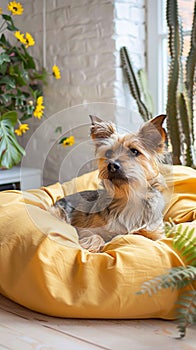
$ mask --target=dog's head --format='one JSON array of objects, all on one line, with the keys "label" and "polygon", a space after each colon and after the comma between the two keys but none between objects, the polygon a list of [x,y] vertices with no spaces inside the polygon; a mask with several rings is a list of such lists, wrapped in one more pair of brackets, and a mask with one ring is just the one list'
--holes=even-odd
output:
[{"label": "dog's head", "polygon": [[167,138],[165,130],[162,125],[166,117],[165,115],[160,115],[144,124],[137,133],[131,133],[123,135],[118,135],[115,125],[111,122],[106,122],[94,116],[90,116],[92,122],[91,131],[91,135],[96,147],[96,155],[98,159],[99,176],[107,190],[112,189],[123,196],[123,192],[132,190],[139,191],[150,185],[159,174],[159,167],[160,161],[165,151],[166,138]]}]

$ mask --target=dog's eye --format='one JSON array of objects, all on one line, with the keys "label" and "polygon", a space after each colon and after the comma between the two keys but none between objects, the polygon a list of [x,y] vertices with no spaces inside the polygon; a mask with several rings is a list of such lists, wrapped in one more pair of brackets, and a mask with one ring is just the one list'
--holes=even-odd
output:
[{"label": "dog's eye", "polygon": [[130,150],[131,154],[135,157],[139,156],[141,154],[138,150],[134,148],[130,148]]},{"label": "dog's eye", "polygon": [[105,153],[105,157],[108,158],[112,158],[112,157],[114,153],[111,149],[107,150]]}]

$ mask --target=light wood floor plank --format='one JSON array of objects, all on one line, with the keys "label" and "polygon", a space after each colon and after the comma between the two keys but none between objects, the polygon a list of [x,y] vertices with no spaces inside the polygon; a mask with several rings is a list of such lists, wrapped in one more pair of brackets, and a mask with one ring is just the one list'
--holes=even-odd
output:
[{"label": "light wood floor plank", "polygon": [[0,309],[0,345],[3,349],[7,347],[8,349],[19,350],[23,349],[28,350],[40,350],[38,349],[46,350],[63,349],[68,348],[71,350],[82,349],[97,350],[101,347],[92,344],[88,341],[81,340],[77,337],[65,333],[55,329],[52,327],[44,326],[37,321],[31,319],[27,319],[6,311]]},{"label": "light wood floor plank", "polygon": [[51,317],[31,311],[7,299],[0,295],[0,349],[17,350],[31,350],[76,350],[80,349],[93,350],[99,349],[108,350],[150,350],[154,349],[165,350],[172,350],[176,349],[181,350],[196,350],[196,336],[195,327],[188,329],[186,338],[182,341],[174,339],[178,334],[176,329],[176,325],[172,322],[160,320],[93,320],[67,319]]}]

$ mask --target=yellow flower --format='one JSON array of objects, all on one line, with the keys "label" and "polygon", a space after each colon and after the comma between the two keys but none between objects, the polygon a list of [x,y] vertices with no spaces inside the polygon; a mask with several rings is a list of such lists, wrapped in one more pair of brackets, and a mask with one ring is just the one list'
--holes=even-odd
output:
[{"label": "yellow flower", "polygon": [[30,33],[26,32],[26,39],[25,37],[26,41],[26,48],[30,47],[28,46],[33,46],[35,43],[34,39],[31,35]]},{"label": "yellow flower", "polygon": [[62,140],[62,142],[60,141],[64,147],[69,146],[70,146],[74,145],[75,141],[75,140],[74,136],[69,136],[71,137],[67,137]]},{"label": "yellow flower", "polygon": [[26,39],[24,38],[24,34],[21,34],[20,31],[16,31],[14,35],[15,35],[15,36],[21,43],[26,44]]},{"label": "yellow flower", "polygon": [[2,14],[2,8],[0,8],[0,14]]},{"label": "yellow flower", "polygon": [[29,130],[29,128],[28,124],[20,124],[18,129],[15,129],[15,134],[16,132],[17,136],[22,136],[22,134],[26,133],[27,130]]},{"label": "yellow flower", "polygon": [[43,115],[44,111],[42,110],[46,107],[42,106],[36,106],[36,108],[34,112],[34,117],[39,118],[37,119],[41,119]]},{"label": "yellow flower", "polygon": [[41,119],[43,115],[44,111],[43,111],[45,107],[43,105],[43,96],[41,96],[37,98],[36,103],[36,107],[33,114],[34,116],[35,117],[39,119]]},{"label": "yellow flower", "polygon": [[28,46],[32,46],[36,43],[35,42],[33,38],[30,33],[26,32],[26,36],[25,38],[24,34],[19,31],[16,31],[14,35],[15,35],[15,36],[21,43],[25,45],[26,48],[30,47]]},{"label": "yellow flower", "polygon": [[37,99],[37,105],[42,105],[43,103],[43,96],[39,96]]},{"label": "yellow flower", "polygon": [[52,68],[52,73],[53,75],[56,79],[60,79],[61,77],[60,70],[58,66],[56,65],[55,64]]},{"label": "yellow flower", "polygon": [[22,14],[24,9],[23,8],[20,2],[12,1],[10,2],[9,3],[7,7],[10,12],[11,10],[12,15],[20,15]]}]

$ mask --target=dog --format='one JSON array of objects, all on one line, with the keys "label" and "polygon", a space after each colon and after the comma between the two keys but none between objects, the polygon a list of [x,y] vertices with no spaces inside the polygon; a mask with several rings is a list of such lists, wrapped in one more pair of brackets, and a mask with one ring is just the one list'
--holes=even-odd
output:
[{"label": "dog", "polygon": [[90,116],[91,120],[91,137],[95,145],[95,152],[98,163],[99,177],[101,181],[102,188],[94,191],[84,191],[69,195],[57,201],[52,208],[52,213],[75,227],[78,233],[80,245],[91,252],[101,252],[104,245],[117,235],[136,234],[142,235],[150,239],[155,240],[160,239],[163,235],[163,211],[165,204],[163,193],[166,186],[163,173],[163,159],[166,152],[166,145],[167,135],[163,125],[166,115],[160,115],[143,124],[137,133],[130,133],[122,135],[118,134],[115,125],[111,122],[104,121],[96,116]]}]

